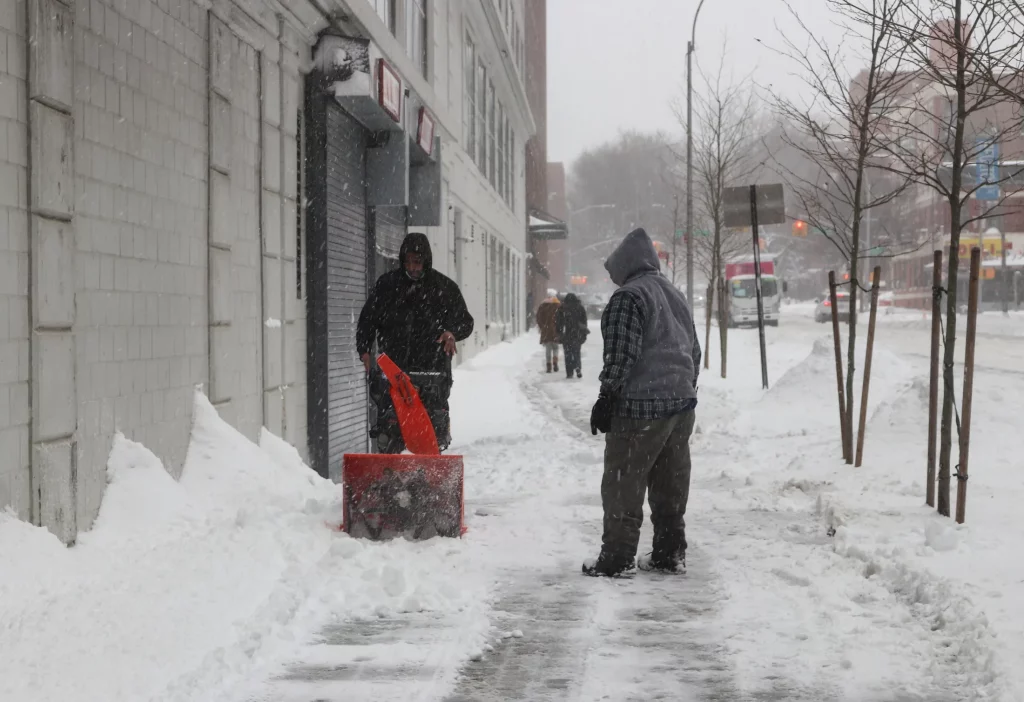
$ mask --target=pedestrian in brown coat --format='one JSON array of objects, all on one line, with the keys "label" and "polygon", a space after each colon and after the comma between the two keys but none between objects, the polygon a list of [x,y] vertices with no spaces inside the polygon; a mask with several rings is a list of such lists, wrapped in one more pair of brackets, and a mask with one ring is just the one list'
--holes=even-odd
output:
[{"label": "pedestrian in brown coat", "polygon": [[547,292],[548,297],[538,308],[536,315],[537,324],[540,331],[540,343],[545,347],[546,373],[558,372],[560,338],[558,334],[556,316],[561,304],[557,297],[557,291],[550,288]]}]

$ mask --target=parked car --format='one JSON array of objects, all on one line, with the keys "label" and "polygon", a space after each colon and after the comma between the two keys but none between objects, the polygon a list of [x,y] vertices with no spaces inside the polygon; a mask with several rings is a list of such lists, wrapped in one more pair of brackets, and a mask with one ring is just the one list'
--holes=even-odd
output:
[{"label": "parked car", "polygon": [[878,306],[881,308],[889,308],[894,306],[894,302],[895,296],[892,291],[888,291],[879,293]]},{"label": "parked car", "polygon": [[[817,304],[815,310],[815,321],[818,323],[825,323],[831,321],[832,315],[830,294],[826,292],[816,300]],[[837,291],[838,316],[840,321],[849,321],[849,293],[845,291]]]},{"label": "parked car", "polygon": [[604,311],[607,304],[607,296],[602,294],[590,294],[585,297],[583,301],[589,319],[600,319]]}]

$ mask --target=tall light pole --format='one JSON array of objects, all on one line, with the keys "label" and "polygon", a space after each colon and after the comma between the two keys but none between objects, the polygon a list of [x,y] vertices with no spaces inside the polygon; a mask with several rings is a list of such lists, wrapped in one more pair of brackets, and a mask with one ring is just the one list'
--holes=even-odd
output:
[{"label": "tall light pole", "polygon": [[686,254],[687,284],[686,293],[687,299],[692,306],[693,302],[693,235],[692,160],[692,55],[694,50],[696,25],[704,0],[700,0],[694,16],[691,37],[687,47],[687,158],[686,195]]}]

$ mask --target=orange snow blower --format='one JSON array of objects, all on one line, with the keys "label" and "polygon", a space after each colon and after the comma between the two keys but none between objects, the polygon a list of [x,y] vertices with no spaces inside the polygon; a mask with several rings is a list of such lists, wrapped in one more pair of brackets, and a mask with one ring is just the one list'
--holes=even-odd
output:
[{"label": "orange snow blower", "polygon": [[404,443],[410,454],[344,454],[342,475],[344,500],[342,529],[352,536],[380,540],[401,536],[418,540],[435,536],[458,537],[464,533],[464,469],[462,456],[441,456],[432,421],[410,376],[402,371],[387,355],[381,354],[376,361],[389,386],[388,391]]}]

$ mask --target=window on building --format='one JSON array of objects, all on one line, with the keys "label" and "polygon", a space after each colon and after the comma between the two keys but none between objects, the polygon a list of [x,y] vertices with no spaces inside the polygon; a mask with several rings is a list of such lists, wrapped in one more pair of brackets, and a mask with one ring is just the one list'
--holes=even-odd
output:
[{"label": "window on building", "polygon": [[496,187],[496,150],[495,146],[496,134],[496,104],[494,83],[491,80],[488,84],[487,97],[487,164],[485,172],[492,187]]},{"label": "window on building", "polygon": [[477,117],[476,122],[477,146],[476,161],[481,170],[486,172],[486,95],[487,73],[482,61],[478,59],[476,77],[476,85]]},{"label": "window on building", "polygon": [[496,158],[497,164],[496,169],[497,189],[501,197],[506,200],[507,167],[506,154],[506,119],[504,106],[499,102],[498,106],[497,125],[496,146],[497,154]]},{"label": "window on building", "polygon": [[489,298],[491,302],[490,308],[488,316],[489,321],[496,321],[497,315],[497,308],[498,274],[498,249],[496,236],[492,235],[490,239],[491,244],[490,249],[490,266],[489,285],[491,292]]},{"label": "window on building", "polygon": [[513,31],[512,40],[513,57],[517,68],[520,67],[520,26],[516,17]]},{"label": "window on building", "polygon": [[406,0],[406,30],[407,36],[406,45],[408,54],[418,66],[424,76],[428,76],[428,39],[427,0]]},{"label": "window on building", "polygon": [[471,157],[475,157],[476,149],[476,58],[475,45],[468,32],[465,36],[463,63],[463,70],[465,78],[465,83],[463,101],[463,109],[465,150]]},{"label": "window on building", "polygon": [[510,198],[509,198],[511,209],[516,210],[516,195],[518,180],[518,175],[516,169],[516,162],[517,144],[514,129],[510,129],[509,156],[511,176]]},{"label": "window on building", "polygon": [[511,322],[512,318],[511,310],[512,292],[512,259],[510,250],[506,248],[504,264],[505,274],[504,290],[505,294],[504,319],[506,323]]},{"label": "window on building", "polygon": [[511,203],[511,193],[513,185],[513,177],[511,161],[512,157],[511,132],[510,123],[508,114],[506,114],[505,119],[503,140],[506,157],[505,162],[505,186],[503,196],[507,203]]},{"label": "window on building", "polygon": [[296,130],[297,160],[296,175],[297,179],[296,196],[296,299],[302,299],[303,281],[303,243],[305,216],[304,218],[305,200],[303,156],[305,132],[303,109],[298,109]]},{"label": "window on building", "polygon": [[506,288],[505,290],[506,279],[505,256],[506,249],[504,245],[500,245],[498,255],[498,261],[499,277],[498,281],[499,289],[499,300],[498,317],[499,321],[504,322],[505,318]]},{"label": "window on building", "polygon": [[370,0],[373,5],[376,12],[380,17],[389,31],[395,33],[396,23],[396,6],[397,0]]}]

